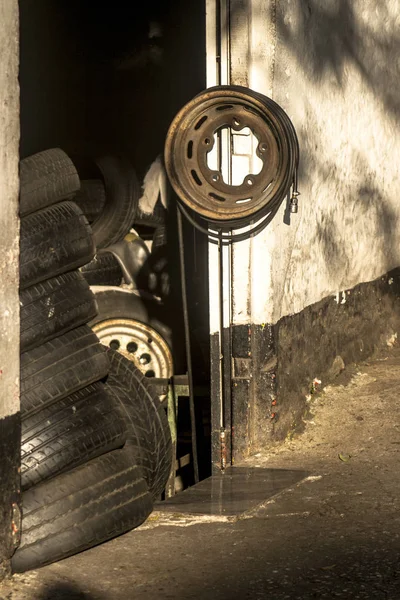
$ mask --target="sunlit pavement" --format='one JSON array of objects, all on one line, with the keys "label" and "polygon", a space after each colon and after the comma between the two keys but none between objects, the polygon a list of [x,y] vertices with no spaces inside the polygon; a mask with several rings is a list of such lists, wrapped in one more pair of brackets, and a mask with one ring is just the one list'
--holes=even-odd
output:
[{"label": "sunlit pavement", "polygon": [[210,598],[220,600],[248,598],[256,599],[363,598],[400,599],[400,499],[400,349],[390,348],[368,363],[346,369],[333,385],[311,397],[309,404],[311,413],[304,433],[251,458],[245,464],[249,466],[306,470],[308,476],[239,516],[206,517],[157,512],[141,528],[101,546],[43,569],[16,577],[0,589],[0,598],[10,600],[50,600],[73,599],[97,600]]}]

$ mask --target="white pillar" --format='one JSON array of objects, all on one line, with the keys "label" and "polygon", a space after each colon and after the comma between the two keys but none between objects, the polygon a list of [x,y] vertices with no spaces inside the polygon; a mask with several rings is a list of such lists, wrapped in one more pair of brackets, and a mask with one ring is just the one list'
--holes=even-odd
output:
[{"label": "white pillar", "polygon": [[[18,171],[19,151],[19,87],[18,83],[19,39],[18,4],[17,0],[0,0],[0,283],[0,457],[0,578],[8,571],[8,560],[11,556],[16,538],[12,531],[12,518],[17,520],[19,495],[19,475],[18,471],[20,448],[19,413],[19,301],[18,293],[19,281],[19,230],[18,207],[19,183]],[[14,522],[14,529],[18,524]]]},{"label": "white pillar", "polygon": [[[257,351],[253,326],[272,322],[274,301],[272,285],[272,250],[274,242],[273,226],[270,226],[260,234],[248,240],[237,243],[223,251],[222,305],[224,322],[220,323],[220,276],[217,245],[209,244],[210,331],[211,337],[211,390],[213,410],[213,463],[218,455],[218,426],[227,426],[226,439],[230,439],[230,426],[234,428],[232,452],[237,448],[242,456],[251,451],[258,416],[257,397],[260,386],[252,376],[257,366]],[[207,87],[220,84],[241,85],[271,96],[272,88],[275,36],[274,17],[274,3],[263,0],[206,0],[207,20]],[[255,171],[254,141],[251,135],[245,136],[240,132],[234,135],[233,144],[227,143],[225,149],[231,163],[236,178]],[[221,368],[218,374],[217,363],[226,352],[221,346],[222,330],[229,329],[232,336],[232,359],[230,365],[232,380],[231,398],[225,401],[225,419],[221,388]],[[270,401],[267,391],[262,401],[261,413]],[[268,432],[268,415],[263,420],[262,432]],[[220,402],[220,415],[214,408]],[[225,377],[225,388],[231,382]]]}]

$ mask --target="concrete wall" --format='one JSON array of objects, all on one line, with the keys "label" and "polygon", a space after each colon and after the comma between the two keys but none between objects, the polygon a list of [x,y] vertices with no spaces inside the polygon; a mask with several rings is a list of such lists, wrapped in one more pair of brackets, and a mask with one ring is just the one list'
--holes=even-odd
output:
[{"label": "concrete wall", "polygon": [[19,246],[18,193],[19,188],[18,175],[19,111],[18,66],[18,4],[16,0],[0,0],[0,199],[0,387],[0,580],[8,569],[8,559],[11,555],[18,537],[19,522],[18,524],[19,476],[18,471],[20,447],[19,424],[19,327],[18,268]]},{"label": "concrete wall", "polygon": [[[283,223],[283,208],[271,226],[252,241],[236,248],[233,319],[235,323],[275,323],[283,316],[300,312],[303,308],[339,291],[372,280],[400,264],[400,211],[398,202],[400,143],[398,128],[400,120],[400,99],[398,94],[400,33],[400,2],[396,0],[306,0],[302,1],[286,0],[252,0],[249,18],[248,41],[250,56],[247,72],[248,80],[243,82],[243,69],[233,65],[232,83],[243,83],[270,96],[284,107],[292,119],[299,135],[301,151],[300,212],[292,217],[290,226]],[[249,263],[251,267],[250,286],[246,285]]]},{"label": "concrete wall", "polygon": [[[221,62],[228,61],[230,66],[225,83],[243,85],[270,96],[286,110],[297,129],[300,144],[299,213],[284,219],[285,205],[265,230],[251,239],[234,245],[225,266],[222,331],[218,319],[218,273],[215,248],[210,247],[210,329],[212,336],[212,397],[215,404],[213,427],[233,428],[232,453],[235,460],[301,427],[306,410],[306,399],[314,377],[326,384],[336,376],[334,365],[363,360],[389,336],[400,329],[397,282],[400,259],[400,210],[398,206],[400,140],[397,134],[400,117],[399,83],[400,4],[399,0],[221,0],[221,16],[225,5],[229,8],[228,37],[220,27],[228,49],[221,47]],[[217,19],[212,19],[214,4],[209,0],[207,18],[208,82],[212,86],[217,61],[214,33]],[[232,358],[231,380],[222,385],[219,367],[221,354]],[[232,341],[228,354],[217,341],[228,335]],[[213,443],[214,461],[218,461],[219,445],[216,432]],[[248,173],[245,159],[241,168],[244,176]],[[227,400],[219,399],[223,387]]]}]

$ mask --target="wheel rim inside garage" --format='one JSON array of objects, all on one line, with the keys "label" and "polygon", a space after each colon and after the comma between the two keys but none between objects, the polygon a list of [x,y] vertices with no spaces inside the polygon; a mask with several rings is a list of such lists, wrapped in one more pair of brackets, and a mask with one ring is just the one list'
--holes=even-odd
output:
[{"label": "wheel rim inside garage", "polygon": [[92,325],[93,330],[99,338],[102,344],[120,352],[137,366],[146,377],[169,378],[173,375],[173,362],[171,352],[166,342],[158,332],[150,326],[138,321],[123,318],[125,319],[109,319],[96,324]]}]

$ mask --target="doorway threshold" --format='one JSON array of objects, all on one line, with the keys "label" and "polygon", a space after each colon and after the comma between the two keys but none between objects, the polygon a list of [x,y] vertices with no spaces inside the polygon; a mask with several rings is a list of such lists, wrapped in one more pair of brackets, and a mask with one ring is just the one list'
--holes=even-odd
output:
[{"label": "doorway threshold", "polygon": [[156,503],[154,508],[165,513],[174,513],[211,516],[238,516],[252,509],[291,486],[295,485],[308,476],[309,472],[298,470],[276,469],[249,467],[229,467],[225,471],[210,477],[164,501]]}]

